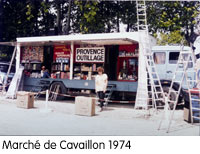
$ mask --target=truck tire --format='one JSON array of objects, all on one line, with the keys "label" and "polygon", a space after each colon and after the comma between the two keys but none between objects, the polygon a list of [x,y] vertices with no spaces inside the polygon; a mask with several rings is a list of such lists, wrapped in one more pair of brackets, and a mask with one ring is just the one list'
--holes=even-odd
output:
[{"label": "truck tire", "polygon": [[[170,86],[163,86],[163,90],[165,94],[165,96],[167,96],[169,91]],[[170,100],[171,100],[175,101],[176,97],[176,94],[172,92],[170,95]],[[173,109],[175,104],[171,102],[169,104],[170,109],[172,110]],[[176,91],[173,89],[172,87],[172,91]]]},{"label": "truck tire", "polygon": [[[58,93],[59,94],[66,94],[67,92],[67,90],[65,86],[62,82],[53,82],[50,86],[50,90],[52,91],[56,89],[56,86],[59,86]],[[62,100],[67,98],[64,96],[57,95],[57,99],[55,100]],[[49,98],[51,98],[52,97],[52,93],[51,92]]]}]

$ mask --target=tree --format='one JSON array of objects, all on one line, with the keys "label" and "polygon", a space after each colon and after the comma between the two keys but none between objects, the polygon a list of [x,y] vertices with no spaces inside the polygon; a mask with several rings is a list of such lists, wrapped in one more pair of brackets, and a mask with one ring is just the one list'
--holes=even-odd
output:
[{"label": "tree", "polygon": [[41,17],[40,11],[42,4],[42,0],[28,0],[26,1],[27,13],[26,11],[27,18],[27,22],[32,25],[30,26],[32,29],[32,34],[30,35],[37,36],[41,35],[40,32],[40,28],[39,21],[40,15]]},{"label": "tree", "polygon": [[121,7],[120,15],[121,21],[123,24],[127,25],[126,32],[132,31],[136,31],[137,29],[137,17],[136,6],[136,2],[134,1],[128,1],[124,2],[120,2],[122,6]]},{"label": "tree", "polygon": [[72,0],[69,0],[69,2],[67,14],[66,28],[66,33],[68,36],[70,29],[70,24],[71,14],[72,4]]},{"label": "tree", "polygon": [[4,1],[0,0],[0,41],[2,41],[3,34],[2,36],[3,28],[3,17],[2,19],[3,15],[3,6],[2,8],[3,4],[3,2]]},{"label": "tree", "polygon": [[181,34],[180,30],[175,30],[177,31],[173,31],[168,33],[160,33],[160,35],[161,36],[157,37],[157,44],[160,45],[171,45],[180,44],[184,43],[182,44],[187,45],[187,41],[186,40]]},{"label": "tree", "polygon": [[98,31],[98,25],[99,27],[97,20],[98,22],[98,17],[97,13],[98,9],[97,4],[99,3],[96,1],[89,1],[79,0],[81,1],[76,0],[75,3],[76,6],[75,11],[75,18],[77,18],[73,21],[75,21],[74,25],[75,31],[78,31],[82,33],[97,33]]},{"label": "tree", "polygon": [[17,1],[8,0],[3,2],[3,25],[4,29],[3,34],[3,39],[4,41],[8,41],[15,40],[17,36],[24,36],[25,33],[28,27],[25,28],[26,14],[26,5],[24,0],[20,0],[16,2]]},{"label": "tree", "polygon": [[151,2],[147,3],[148,9],[147,13],[148,15],[148,21],[150,25],[150,29],[152,33],[160,32],[165,33],[176,31],[180,31],[182,36],[184,36],[188,42],[190,37],[194,30],[194,26],[196,21],[196,18],[199,13],[200,2],[190,1],[177,1],[175,2]]},{"label": "tree", "polygon": [[55,26],[54,20],[55,22],[55,16],[50,12],[52,5],[53,4],[48,1],[50,0],[46,0],[42,2],[41,1],[40,16],[41,20],[39,20],[40,30],[41,35],[49,35],[51,29],[55,30],[54,29],[54,24]]}]

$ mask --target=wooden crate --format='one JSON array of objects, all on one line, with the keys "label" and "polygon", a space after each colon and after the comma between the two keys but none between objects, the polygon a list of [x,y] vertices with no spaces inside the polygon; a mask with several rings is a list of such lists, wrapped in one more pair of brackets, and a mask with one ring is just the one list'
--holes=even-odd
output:
[{"label": "wooden crate", "polygon": [[20,91],[21,92],[17,92],[17,107],[22,108],[26,108],[27,109],[35,107],[34,106],[34,94],[30,92]]},{"label": "wooden crate", "polygon": [[79,115],[90,116],[94,116],[95,114],[95,102],[96,102],[94,98],[90,97],[78,96],[75,98],[75,114]]}]

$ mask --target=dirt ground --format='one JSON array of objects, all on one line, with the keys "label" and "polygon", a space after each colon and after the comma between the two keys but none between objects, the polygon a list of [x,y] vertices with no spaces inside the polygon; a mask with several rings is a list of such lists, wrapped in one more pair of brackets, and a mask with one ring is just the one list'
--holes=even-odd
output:
[{"label": "dirt ground", "polygon": [[192,125],[188,123],[183,120],[183,110],[176,110],[169,133],[166,133],[166,129],[168,125],[166,117],[162,123],[162,128],[158,130],[159,123],[163,114],[163,110],[156,111],[152,109],[150,112],[151,116],[148,116],[149,111],[139,110],[135,110],[132,105],[125,106],[123,105],[108,105],[103,112],[99,112],[99,108],[100,107],[96,106],[96,115],[91,117],[75,115],[75,105],[74,101],[69,101],[55,102],[49,101],[47,107],[44,100],[35,100],[33,109],[25,109],[16,107],[16,100],[6,99],[2,96],[0,96],[0,135],[107,135],[150,136],[200,136],[200,125]]}]

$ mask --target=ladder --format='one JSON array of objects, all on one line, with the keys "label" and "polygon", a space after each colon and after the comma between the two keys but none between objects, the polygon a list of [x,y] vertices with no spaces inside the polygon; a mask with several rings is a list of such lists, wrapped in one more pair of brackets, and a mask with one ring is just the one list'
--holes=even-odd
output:
[{"label": "ladder", "polygon": [[107,88],[105,95],[105,106],[107,106],[113,92],[116,87],[116,84],[109,84],[108,83]]},{"label": "ladder", "polygon": [[[49,88],[50,84],[50,81],[46,80],[42,80],[42,78],[39,82],[40,88],[38,92],[35,96],[34,98],[37,99],[41,96],[40,95],[44,93],[44,91],[45,91]],[[34,88],[33,91],[35,92]]]},{"label": "ladder", "polygon": [[[154,62],[153,56],[151,50],[150,38],[149,37],[147,21],[146,9],[145,0],[136,0],[137,12],[138,25],[139,39],[139,72],[138,87],[137,91],[135,108],[141,108],[148,109],[148,107],[152,106],[156,108],[157,110],[157,105],[155,105],[159,102],[165,102],[165,97],[162,86],[161,85],[159,77],[156,71],[156,68]],[[150,93],[152,101],[152,105],[151,106],[148,102],[150,99],[149,93]]]},{"label": "ladder", "polygon": [[59,94],[60,85],[58,85],[52,86],[52,84],[49,91],[51,95],[49,96],[49,100],[52,101],[56,101],[57,99],[58,94]]},{"label": "ladder", "polygon": [[9,73],[10,75],[10,69],[11,71],[12,64],[14,60],[15,54],[16,56],[17,48],[16,46],[15,46],[12,56],[9,67],[7,73],[5,80],[4,79],[4,82],[2,78],[3,88],[2,90],[3,92],[6,91],[7,84]]},{"label": "ladder", "polygon": [[[190,109],[192,110],[193,106],[192,108],[191,100],[192,101],[191,89],[193,89],[195,85],[196,80],[190,79],[189,80],[188,73],[196,73],[195,70],[191,71],[188,70],[189,64],[193,64],[191,65],[194,66],[194,59],[193,55],[191,51],[183,51],[183,47],[182,47],[180,52],[176,67],[175,73],[174,73],[171,84],[169,90],[166,100],[165,105],[169,105],[168,104],[173,106],[173,109],[170,115],[169,123],[168,124],[167,133],[169,132],[170,128],[173,118],[174,114],[178,101],[178,99],[180,95],[181,88],[184,83],[185,80],[189,91],[189,93]],[[164,118],[164,114],[163,112],[162,118],[159,125],[159,129],[161,128],[162,122]],[[177,83],[179,84],[178,88],[174,89],[173,87],[175,83]],[[175,97],[176,98],[169,97],[173,94]],[[193,112],[189,112],[191,113],[191,117],[193,117]]]},{"label": "ladder", "polygon": [[[200,123],[200,73],[199,75],[200,69],[200,59],[196,60],[195,56],[192,52],[190,58],[191,63],[194,68],[192,71],[188,71],[188,69],[185,74],[186,79],[188,88],[190,111],[189,109],[190,116],[190,120],[192,124],[198,122],[196,123]],[[193,73],[195,77],[195,79],[190,78],[188,74],[189,73]]]},{"label": "ladder", "polygon": [[18,90],[21,80],[24,68],[23,66],[20,66],[18,70],[15,74],[13,78],[6,94],[6,98],[11,98],[12,99],[16,98],[16,94]]},{"label": "ladder", "polygon": [[190,107],[189,114],[190,112],[190,118],[191,118],[190,120],[192,124],[195,123],[200,123],[200,96],[199,98],[200,94],[200,89],[198,88],[192,88],[194,89],[189,89],[189,93]]}]

